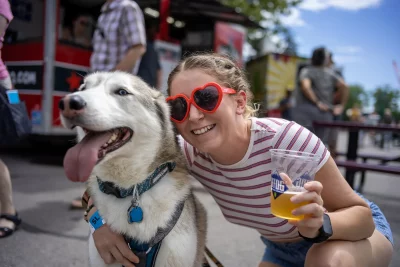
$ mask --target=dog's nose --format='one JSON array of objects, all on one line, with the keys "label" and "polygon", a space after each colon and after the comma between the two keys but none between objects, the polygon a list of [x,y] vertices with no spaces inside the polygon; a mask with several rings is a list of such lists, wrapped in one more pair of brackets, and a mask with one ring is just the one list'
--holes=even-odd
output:
[{"label": "dog's nose", "polygon": [[85,109],[86,103],[82,97],[78,95],[67,95],[60,100],[58,106],[62,113],[65,117],[72,117],[80,113]]},{"label": "dog's nose", "polygon": [[82,110],[86,105],[86,103],[83,98],[78,95],[71,95],[69,99],[69,108],[73,110]]}]

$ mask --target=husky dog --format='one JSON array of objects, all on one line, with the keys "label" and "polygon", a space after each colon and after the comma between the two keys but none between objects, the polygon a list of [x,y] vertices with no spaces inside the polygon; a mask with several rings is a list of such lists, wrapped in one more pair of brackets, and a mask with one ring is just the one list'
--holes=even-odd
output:
[{"label": "husky dog", "polygon": [[[164,97],[160,92],[152,89],[138,77],[122,72],[97,72],[87,76],[78,91],[66,96],[60,101],[61,119],[64,127],[71,128],[78,126],[78,144],[68,150],[64,159],[65,174],[73,181],[88,181],[89,190],[100,215],[113,231],[121,233],[133,251],[142,261],[136,266],[181,267],[201,266],[205,247],[206,229],[206,214],[203,207],[192,194],[186,163],[177,140],[174,128],[169,118],[170,112]],[[91,266],[121,266],[121,264],[106,265],[98,253],[93,241],[92,234],[89,238],[89,259]]]}]

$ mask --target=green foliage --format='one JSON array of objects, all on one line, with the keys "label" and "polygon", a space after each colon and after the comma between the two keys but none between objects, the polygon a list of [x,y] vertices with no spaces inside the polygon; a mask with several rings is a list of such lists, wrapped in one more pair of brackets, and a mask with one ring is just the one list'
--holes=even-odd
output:
[{"label": "green foliage", "polygon": [[349,95],[348,100],[345,106],[345,110],[346,110],[353,107],[355,105],[353,104],[358,104],[361,108],[364,107],[368,106],[369,101],[369,97],[368,94],[362,86],[358,85],[349,85]]},{"label": "green foliage", "polygon": [[290,15],[290,9],[298,5],[303,0],[222,0],[222,3],[228,6],[233,7],[239,12],[246,15],[251,19],[259,23],[262,21],[270,21],[273,26],[265,30],[255,29],[250,29],[248,33],[247,40],[255,50],[260,51],[261,47],[262,41],[266,36],[270,36],[274,34],[283,34],[285,39],[289,39],[290,43],[289,52],[293,54],[296,48],[291,34],[281,23],[279,19],[280,15]]},{"label": "green foliage", "polygon": [[395,117],[397,116],[397,119],[399,119],[399,109],[400,91],[395,89],[388,85],[384,85],[386,86],[381,86],[375,89],[373,96],[375,101],[374,104],[375,109],[378,113],[379,115],[383,116],[384,110],[386,108],[390,108],[392,112]]}]

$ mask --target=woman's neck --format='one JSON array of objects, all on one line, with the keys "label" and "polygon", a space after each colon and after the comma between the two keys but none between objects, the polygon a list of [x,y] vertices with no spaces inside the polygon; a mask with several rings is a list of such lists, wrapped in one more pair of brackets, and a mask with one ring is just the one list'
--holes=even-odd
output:
[{"label": "woman's neck", "polygon": [[236,163],[240,161],[245,155],[248,149],[251,137],[251,127],[252,121],[249,119],[246,120],[240,120],[239,127],[237,127],[235,131],[230,135],[228,140],[225,141],[221,147],[219,147],[217,153],[209,153],[213,160],[218,163],[224,165],[231,165]]}]

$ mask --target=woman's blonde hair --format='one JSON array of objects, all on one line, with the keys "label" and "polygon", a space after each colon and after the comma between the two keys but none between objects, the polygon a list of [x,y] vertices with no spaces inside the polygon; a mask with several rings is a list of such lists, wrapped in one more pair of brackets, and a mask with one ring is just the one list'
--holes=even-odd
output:
[{"label": "woman's blonde hair", "polygon": [[252,104],[253,94],[250,89],[250,85],[243,70],[238,67],[235,62],[226,56],[213,53],[207,53],[205,54],[194,54],[189,56],[182,61],[173,69],[168,78],[168,93],[170,96],[171,84],[175,76],[182,71],[196,69],[200,70],[207,74],[216,78],[221,82],[223,86],[234,89],[238,92],[243,91],[246,93],[247,97],[246,109],[243,115],[246,119],[252,116],[256,116],[257,110]]}]

